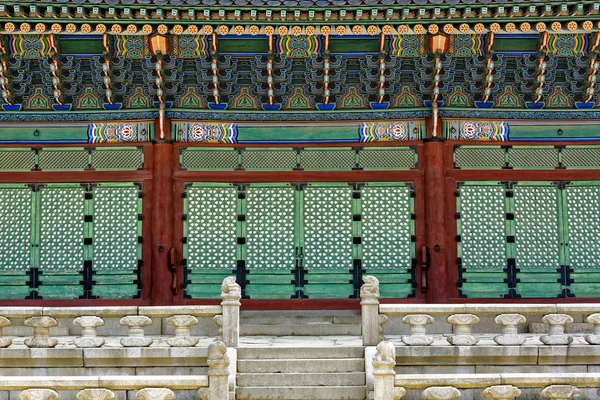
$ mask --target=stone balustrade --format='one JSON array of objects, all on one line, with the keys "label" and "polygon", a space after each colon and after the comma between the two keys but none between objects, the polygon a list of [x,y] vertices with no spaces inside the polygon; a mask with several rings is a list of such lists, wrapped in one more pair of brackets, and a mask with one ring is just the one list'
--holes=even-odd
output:
[{"label": "stone balustrade", "polygon": [[[434,341],[428,326],[435,326],[439,333],[447,334],[446,340],[453,346],[478,346],[481,338],[496,334],[493,339],[496,344],[503,346],[519,346],[525,344],[528,337],[535,336],[534,344],[545,345],[570,345],[574,340],[567,327],[574,323],[574,317],[578,318],[578,332],[589,345],[600,345],[600,304],[572,303],[558,304],[480,304],[476,303],[458,304],[379,304],[379,283],[376,278],[365,275],[361,294],[363,346],[374,346],[383,339],[382,324],[393,318],[400,318],[403,323],[409,325],[409,334],[401,337],[402,342],[408,346],[430,346]],[[527,329],[527,323],[534,323],[548,332],[536,332],[533,336]],[[399,334],[404,332],[386,332],[390,334]],[[445,320],[447,328],[441,328]],[[485,320],[486,324],[482,326],[480,322]]]},{"label": "stone balustrade", "polygon": [[[12,345],[13,340],[3,336],[3,329],[14,328],[21,326],[32,328],[32,333],[23,341],[26,346],[32,348],[53,348],[59,343],[57,338],[51,336],[51,329],[59,326],[59,321],[73,320],[67,323],[81,329],[81,335],[72,340],[77,348],[97,348],[105,345],[105,339],[99,336],[97,331],[109,320],[118,319],[121,325],[128,329],[128,335],[123,334],[120,342],[123,347],[148,347],[154,340],[146,335],[146,331],[156,320],[165,318],[167,325],[174,327],[174,335],[166,340],[167,345],[174,347],[194,347],[198,342],[198,337],[191,336],[192,327],[199,324],[198,318],[212,318],[219,326],[218,339],[223,341],[228,347],[237,347],[239,339],[239,321],[241,290],[234,277],[229,277],[223,281],[221,305],[159,306],[104,306],[82,307],[0,307],[0,348],[6,348]],[[26,334],[14,334],[9,336],[26,336]],[[68,333],[70,327],[62,327]],[[57,336],[71,336],[66,333]],[[118,336],[113,333],[107,336]]]},{"label": "stone balustrade", "polygon": [[195,375],[120,376],[57,376],[3,376],[0,380],[0,391],[20,391],[18,400],[60,400],[62,391],[70,391],[79,390],[76,396],[77,400],[112,400],[116,398],[115,391],[136,391],[136,400],[174,400],[176,396],[173,390],[193,390],[197,392],[198,397],[204,400],[229,400],[229,390],[230,360],[227,354],[227,348],[223,342],[217,341],[208,346],[208,363],[209,367],[207,376]]},{"label": "stone balustrade", "polygon": [[485,374],[409,374],[397,375],[394,369],[396,356],[394,344],[384,341],[377,345],[375,353],[372,359],[373,367],[373,378],[374,400],[397,400],[404,396],[408,391],[422,391],[421,397],[431,400],[452,400],[462,397],[461,390],[477,390],[482,389],[480,393],[482,397],[496,400],[507,400],[520,396],[522,389],[533,389],[538,390],[538,396],[554,400],[569,399],[580,396],[583,388],[591,388],[595,390],[600,388],[600,373],[507,373]]}]

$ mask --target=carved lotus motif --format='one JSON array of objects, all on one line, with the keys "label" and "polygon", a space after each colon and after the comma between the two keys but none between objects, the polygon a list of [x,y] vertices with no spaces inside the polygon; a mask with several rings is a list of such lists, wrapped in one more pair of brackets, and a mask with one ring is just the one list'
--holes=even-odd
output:
[{"label": "carved lotus motif", "polygon": [[526,318],[523,315],[519,314],[501,314],[497,316],[496,316],[494,320],[495,324],[506,325],[515,325],[519,324],[524,323],[526,322]]},{"label": "carved lotus motif", "polygon": [[454,325],[469,325],[479,323],[480,319],[476,315],[470,314],[456,314],[452,315],[447,318],[447,322]]},{"label": "carved lotus motif", "polygon": [[457,398],[461,396],[461,392],[456,388],[449,386],[445,386],[441,387],[429,387],[423,391],[422,395],[425,399],[436,400],[452,400]]},{"label": "carved lotus motif", "polygon": [[145,316],[125,316],[127,317],[122,317],[120,320],[120,324],[125,326],[132,327],[143,327],[148,326],[152,324],[152,320],[149,317]]},{"label": "carved lotus motif", "polygon": [[581,392],[579,388],[569,385],[552,385],[544,388],[540,393],[541,396],[552,399],[568,399],[580,396]]},{"label": "carved lotus motif", "polygon": [[403,317],[402,322],[412,325],[422,325],[431,324],[434,322],[434,318],[432,316],[424,314],[413,314],[411,315],[407,315]]},{"label": "carved lotus motif", "polygon": [[146,388],[138,391],[136,395],[136,400],[175,400],[175,395],[173,391],[167,388]]},{"label": "carved lotus motif", "polygon": [[573,318],[570,316],[566,314],[548,314],[548,315],[543,316],[542,321],[551,325],[562,325],[573,322]]},{"label": "carved lotus motif", "polygon": [[99,389],[85,389],[80,391],[76,396],[77,400],[113,400],[117,397],[114,392],[108,389],[101,388]]},{"label": "carved lotus motif", "polygon": [[600,324],[600,313],[595,313],[586,317],[585,321],[588,323],[596,324]]},{"label": "carved lotus motif", "polygon": [[28,389],[23,391],[19,395],[19,400],[59,400],[59,394],[55,391],[51,389]]},{"label": "carved lotus motif", "polygon": [[53,317],[47,316],[35,316],[37,317],[32,317],[28,318],[24,321],[24,325],[30,327],[38,327],[47,328],[54,327],[58,325],[58,323]]},{"label": "carved lotus motif", "polygon": [[510,399],[521,395],[521,390],[514,386],[510,385],[498,385],[492,386],[487,388],[482,391],[482,395],[484,398],[499,399]]},{"label": "carved lotus motif", "polygon": [[72,321],[75,326],[78,326],[83,328],[88,327],[95,327],[93,328],[104,325],[104,320],[98,317],[94,316],[81,316]]}]

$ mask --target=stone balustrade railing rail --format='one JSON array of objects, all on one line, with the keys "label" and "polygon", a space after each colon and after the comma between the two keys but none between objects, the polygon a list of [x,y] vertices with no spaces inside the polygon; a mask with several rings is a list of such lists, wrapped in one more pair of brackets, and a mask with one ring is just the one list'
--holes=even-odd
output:
[{"label": "stone balustrade railing rail", "polygon": [[227,354],[227,348],[223,342],[217,341],[208,345],[208,371],[207,376],[164,375],[160,376],[44,376],[3,376],[0,380],[0,392],[21,390],[19,400],[60,400],[60,391],[80,390],[76,395],[77,400],[114,400],[116,396],[113,390],[136,390],[136,400],[174,400],[176,396],[173,390],[197,390],[198,397],[203,400],[229,400],[229,390],[230,360]]},{"label": "stone balustrade railing rail", "polygon": [[529,316],[541,317],[541,322],[549,327],[549,332],[538,337],[544,345],[567,345],[573,342],[573,337],[565,333],[566,326],[574,322],[573,316],[584,316],[583,320],[591,327],[585,336],[585,342],[594,345],[600,344],[600,304],[587,303],[573,304],[422,304],[379,304],[379,282],[375,277],[365,276],[361,291],[362,329],[363,345],[374,346],[383,340],[383,326],[390,317],[402,317],[402,322],[410,326],[410,333],[402,337],[402,342],[409,346],[430,346],[435,340],[427,334],[427,326],[442,319],[452,326],[452,334],[446,339],[451,345],[464,346],[476,346],[480,338],[473,330],[483,317],[491,318],[500,327],[501,333],[493,338],[498,345],[523,345],[527,339],[519,332],[519,325],[526,323]]},{"label": "stone balustrade railing rail", "polygon": [[374,400],[398,400],[404,396],[407,390],[424,389],[421,397],[432,400],[450,400],[460,398],[462,394],[459,389],[485,389],[480,393],[483,397],[497,400],[514,398],[521,395],[521,389],[528,388],[542,388],[539,392],[539,396],[553,400],[574,398],[581,394],[580,388],[600,388],[600,373],[537,373],[529,374],[517,373],[481,374],[413,374],[396,375],[394,368],[396,364],[395,346],[388,341],[383,341],[377,345],[376,352],[372,359],[373,367],[373,378]]},{"label": "stone balustrade railing rail", "polygon": [[223,282],[221,295],[222,299],[221,305],[159,306],[106,306],[84,307],[0,307],[0,348],[11,347],[12,339],[2,336],[2,329],[13,325],[13,321],[24,319],[23,326],[33,328],[33,335],[24,340],[25,345],[32,348],[52,348],[58,344],[58,340],[50,336],[50,329],[58,325],[57,319],[73,319],[73,325],[81,328],[81,336],[72,340],[76,346],[82,348],[102,347],[106,341],[97,335],[97,328],[105,324],[105,318],[120,318],[119,324],[128,328],[129,334],[119,341],[123,347],[146,347],[152,345],[153,339],[145,335],[145,327],[152,325],[154,319],[167,318],[166,323],[174,327],[174,335],[167,339],[167,345],[174,347],[192,347],[198,343],[198,338],[191,335],[191,328],[199,323],[198,317],[212,317],[218,328],[218,340],[222,340],[228,347],[237,347],[239,340],[239,321],[241,290],[234,277],[227,277]]}]

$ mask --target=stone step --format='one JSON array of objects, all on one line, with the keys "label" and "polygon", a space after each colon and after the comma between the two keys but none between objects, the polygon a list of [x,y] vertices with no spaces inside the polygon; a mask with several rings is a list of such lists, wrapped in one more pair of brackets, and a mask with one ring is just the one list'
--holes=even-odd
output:
[{"label": "stone step", "polygon": [[[364,356],[364,349],[361,347],[343,347],[339,346],[333,347],[299,347],[242,347],[238,348],[238,360],[247,359],[251,360],[264,359],[299,359],[322,358],[360,358]],[[310,346],[310,342],[306,342],[306,346]]]},{"label": "stone step", "polygon": [[302,386],[298,387],[239,387],[236,391],[236,400],[279,400],[283,399],[288,400],[365,400],[366,396],[366,388],[363,386],[338,386],[334,387],[312,386]]},{"label": "stone step", "polygon": [[293,316],[279,315],[260,314],[256,315],[240,316],[240,325],[280,325],[287,324],[300,325],[305,324],[309,325],[326,324],[361,324],[361,319],[360,315],[344,315],[338,316],[334,315],[324,316],[315,316],[291,315]]},{"label": "stone step", "polygon": [[296,359],[292,360],[286,359],[254,360],[238,360],[238,373],[322,373],[345,372],[364,372],[364,358],[345,358],[343,359]]},{"label": "stone step", "polygon": [[276,325],[267,324],[263,325],[240,325],[240,335],[245,336],[358,336],[362,333],[360,324],[316,324],[300,325],[286,324]]},{"label": "stone step", "polygon": [[365,386],[365,372],[344,372],[342,373],[262,373],[257,374],[253,373],[241,373],[237,374],[237,387],[262,386],[270,387],[291,386]]}]

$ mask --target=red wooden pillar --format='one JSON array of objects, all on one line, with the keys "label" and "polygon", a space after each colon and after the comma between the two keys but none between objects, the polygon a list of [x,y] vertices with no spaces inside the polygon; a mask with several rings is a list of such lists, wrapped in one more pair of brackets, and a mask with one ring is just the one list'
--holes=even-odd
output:
[{"label": "red wooden pillar", "polygon": [[[155,141],[153,147],[153,188],[152,199],[153,207],[152,230],[151,305],[172,305],[176,299],[175,290],[180,294],[172,274],[170,264],[173,229],[173,206],[172,183],[173,171],[172,167],[173,147],[168,128],[169,123],[165,120],[165,139]],[[158,119],[156,132],[160,132]]]},{"label": "red wooden pillar", "polygon": [[[424,176],[425,239],[428,255],[427,287],[426,298],[429,303],[447,303],[450,296],[450,287],[447,258],[447,246],[445,184],[444,142],[438,130],[436,137],[429,137],[424,140],[423,162]],[[433,129],[432,122],[428,121],[428,133]],[[438,129],[440,124],[435,124]]]}]

